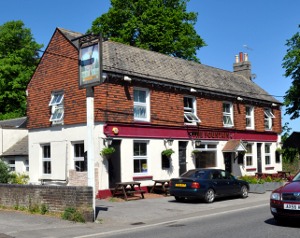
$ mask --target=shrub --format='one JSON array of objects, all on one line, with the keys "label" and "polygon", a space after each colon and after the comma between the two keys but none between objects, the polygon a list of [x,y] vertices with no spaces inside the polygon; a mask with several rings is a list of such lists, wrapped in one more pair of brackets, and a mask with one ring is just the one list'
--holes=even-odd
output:
[{"label": "shrub", "polygon": [[7,183],[9,182],[10,174],[10,169],[9,167],[5,162],[0,159],[0,183]]},{"label": "shrub", "polygon": [[29,178],[30,177],[26,174],[22,174],[14,172],[12,173],[11,173],[9,178],[8,183],[15,184],[28,184]]},{"label": "shrub", "polygon": [[62,219],[71,221],[76,222],[80,222],[84,223],[85,221],[85,220],[82,214],[74,208],[70,207],[66,208],[61,217],[62,217]]}]

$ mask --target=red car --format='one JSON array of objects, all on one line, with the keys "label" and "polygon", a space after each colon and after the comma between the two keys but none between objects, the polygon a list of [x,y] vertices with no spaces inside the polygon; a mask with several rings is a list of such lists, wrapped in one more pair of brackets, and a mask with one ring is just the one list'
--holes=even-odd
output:
[{"label": "red car", "polygon": [[270,202],[270,208],[271,212],[274,217],[275,220],[279,222],[282,221],[287,218],[300,218],[300,171],[294,178],[283,186],[275,190],[271,193]]}]

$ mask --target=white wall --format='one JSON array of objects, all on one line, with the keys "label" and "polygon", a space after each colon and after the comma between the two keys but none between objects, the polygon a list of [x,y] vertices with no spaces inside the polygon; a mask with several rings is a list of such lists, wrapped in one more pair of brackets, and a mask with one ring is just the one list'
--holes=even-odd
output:
[{"label": "white wall", "polygon": [[[85,150],[87,150],[87,144],[86,140],[87,136],[87,131],[86,126],[80,125],[75,126],[77,127],[53,127],[48,130],[33,130],[29,131],[29,167],[30,169],[29,174],[30,178],[30,182],[35,184],[39,184],[41,179],[65,180],[67,177],[69,169],[74,169],[73,147],[71,143],[83,141],[85,145]],[[42,174],[42,150],[41,145],[50,143],[51,149],[51,164],[52,168],[51,174]],[[95,163],[95,167],[101,163],[102,163],[102,159],[99,154],[101,137],[103,137],[102,130],[103,126],[99,125],[95,125],[94,130],[94,139],[95,143],[94,147]]]},{"label": "white wall", "polygon": [[2,153],[8,149],[23,138],[28,134],[28,133],[27,129],[23,129],[5,128],[0,127],[0,155],[2,155]]}]

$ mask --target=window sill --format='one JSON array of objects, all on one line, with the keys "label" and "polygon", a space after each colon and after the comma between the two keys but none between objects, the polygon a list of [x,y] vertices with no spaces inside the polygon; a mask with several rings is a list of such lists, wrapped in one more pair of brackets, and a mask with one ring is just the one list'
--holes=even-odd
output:
[{"label": "window sill", "polygon": [[266,170],[274,170],[274,167],[272,166],[268,167],[265,167]]},{"label": "window sill", "polygon": [[246,168],[247,173],[248,172],[252,172],[256,171],[256,168]]},{"label": "window sill", "polygon": [[134,181],[139,180],[152,180],[153,178],[153,176],[149,175],[151,176],[147,175],[149,176],[134,176],[133,179]]}]

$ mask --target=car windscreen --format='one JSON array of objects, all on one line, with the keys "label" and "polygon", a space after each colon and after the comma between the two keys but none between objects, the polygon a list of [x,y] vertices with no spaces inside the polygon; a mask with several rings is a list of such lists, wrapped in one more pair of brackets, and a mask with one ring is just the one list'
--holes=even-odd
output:
[{"label": "car windscreen", "polygon": [[300,179],[300,173],[299,173],[291,180],[294,181],[298,181],[299,183]]}]

